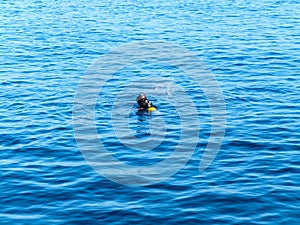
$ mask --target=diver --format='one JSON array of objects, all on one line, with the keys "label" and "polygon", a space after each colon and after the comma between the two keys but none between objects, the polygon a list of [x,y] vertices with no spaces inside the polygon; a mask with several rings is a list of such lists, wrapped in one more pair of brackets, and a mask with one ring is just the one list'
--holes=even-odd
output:
[{"label": "diver", "polygon": [[141,94],[137,96],[136,100],[138,104],[138,111],[143,111],[145,110],[152,111],[156,110],[156,108],[152,103],[152,102],[148,100],[145,94],[141,93]]}]

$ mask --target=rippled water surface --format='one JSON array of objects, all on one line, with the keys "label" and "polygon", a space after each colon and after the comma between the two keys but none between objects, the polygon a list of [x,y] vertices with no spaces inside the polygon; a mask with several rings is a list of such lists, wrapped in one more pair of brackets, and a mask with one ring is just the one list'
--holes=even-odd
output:
[{"label": "rippled water surface", "polygon": [[[28,0],[24,1],[0,1],[0,130],[0,224],[236,224],[299,224],[300,181],[300,30],[299,1],[294,0],[280,1],[224,1],[129,1],[124,0],[108,1],[73,1]],[[199,164],[211,130],[208,104],[202,92],[183,76],[179,83],[193,101],[196,107],[201,127],[197,146],[191,158],[183,168],[169,179],[147,186],[126,186],[113,182],[98,174],[85,160],[76,143],[72,121],[73,102],[79,82],[93,62],[114,48],[130,42],[144,40],[158,40],[182,46],[200,57],[215,76],[223,92],[227,114],[227,129],[222,146],[216,158],[207,170],[199,171]],[[170,156],[180,138],[180,118],[174,105],[159,97],[168,94],[168,83],[157,83],[157,92],[151,99],[158,106],[160,113],[155,115],[136,115],[134,105],[126,108],[127,113],[122,112],[122,102],[116,104],[121,116],[127,115],[126,120],[132,133],[121,132],[121,139],[126,140],[134,137],[144,141],[161,129],[167,134],[161,148],[156,148],[151,151],[138,151],[123,146],[112,129],[111,116],[112,104],[123,87],[141,78],[170,77],[176,80],[180,71],[161,65],[150,65],[142,62],[123,69],[103,87],[102,97],[98,99],[95,108],[95,125],[105,147],[118,159],[132,165],[152,165]],[[122,122],[122,117],[116,117],[115,122]],[[153,121],[156,127],[150,127]]]}]

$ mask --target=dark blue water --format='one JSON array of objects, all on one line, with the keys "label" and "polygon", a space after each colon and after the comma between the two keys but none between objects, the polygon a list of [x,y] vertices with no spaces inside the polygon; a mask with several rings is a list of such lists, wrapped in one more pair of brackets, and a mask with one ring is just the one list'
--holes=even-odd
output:
[{"label": "dark blue water", "polygon": [[[0,224],[233,224],[298,224],[300,204],[300,31],[299,1],[292,0],[282,1],[263,0],[259,1],[125,1],[70,1],[29,0],[25,1],[0,1],[0,169]],[[85,160],[75,140],[72,118],[74,99],[79,82],[93,62],[111,50],[124,44],[144,40],[159,40],[182,46],[200,57],[215,76],[223,92],[227,113],[227,127],[222,146],[216,158],[206,170],[199,172],[199,164],[211,129],[208,106],[202,93],[195,89],[192,84],[182,77],[181,84],[197,105],[201,127],[198,144],[191,158],[181,170],[168,179],[146,186],[128,186],[116,183],[98,174]],[[144,76],[151,77],[162,73],[162,77],[178,73],[169,67],[142,64],[128,66],[104,88],[106,98],[99,98],[96,109],[96,126],[106,147],[119,159],[133,165],[153,165],[171,154],[180,137],[180,121],[174,105],[156,96],[151,99],[159,106],[160,114],[140,117],[133,110],[126,119],[130,128],[137,138],[145,139],[152,134],[149,126],[152,120],[159,119],[169,125],[163,151],[157,148],[151,151],[132,154],[134,150],[122,146],[114,135],[110,121],[111,99],[128,82],[125,78]]]}]

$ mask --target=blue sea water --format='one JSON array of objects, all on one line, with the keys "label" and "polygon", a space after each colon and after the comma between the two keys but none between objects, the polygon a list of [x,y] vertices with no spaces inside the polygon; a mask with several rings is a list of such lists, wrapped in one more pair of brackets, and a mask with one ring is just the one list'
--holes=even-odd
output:
[{"label": "blue sea water", "polygon": [[[0,208],[0,224],[226,224],[298,224],[300,220],[300,91],[300,2],[295,0],[277,1],[266,0],[256,1],[229,0],[171,1],[134,1],[126,0],[106,1],[26,0],[4,1],[0,2]],[[112,49],[132,42],[145,40],[159,40],[183,46],[201,58],[217,79],[223,93],[227,114],[227,126],[222,146],[216,158],[206,170],[199,172],[199,164],[211,129],[208,106],[202,94],[186,81],[180,83],[187,90],[198,109],[201,127],[199,142],[191,158],[183,168],[167,180],[146,186],[127,186],[113,182],[97,173],[85,160],[76,142],[72,118],[73,104],[79,82],[93,63]],[[111,102],[128,77],[140,75],[151,77],[156,74],[177,73],[168,67],[143,65],[132,65],[103,89],[107,98],[98,101],[96,109],[96,125],[105,145],[119,159],[133,165],[152,164],[171,154],[180,137],[178,113],[165,100],[153,97],[161,112],[158,117],[169,125],[163,151],[136,152],[119,144],[111,129],[110,118]],[[148,125],[152,120],[146,116],[141,118],[129,111],[128,124],[137,137],[143,139],[151,134]]]}]

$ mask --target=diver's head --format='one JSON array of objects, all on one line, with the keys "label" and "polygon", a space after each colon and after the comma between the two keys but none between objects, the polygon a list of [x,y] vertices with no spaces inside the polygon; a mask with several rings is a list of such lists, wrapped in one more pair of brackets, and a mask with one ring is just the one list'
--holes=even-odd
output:
[{"label": "diver's head", "polygon": [[140,103],[145,101],[146,100],[147,100],[146,94],[145,96],[142,92],[140,95],[138,95],[136,99],[137,103],[139,103],[140,105]]}]

